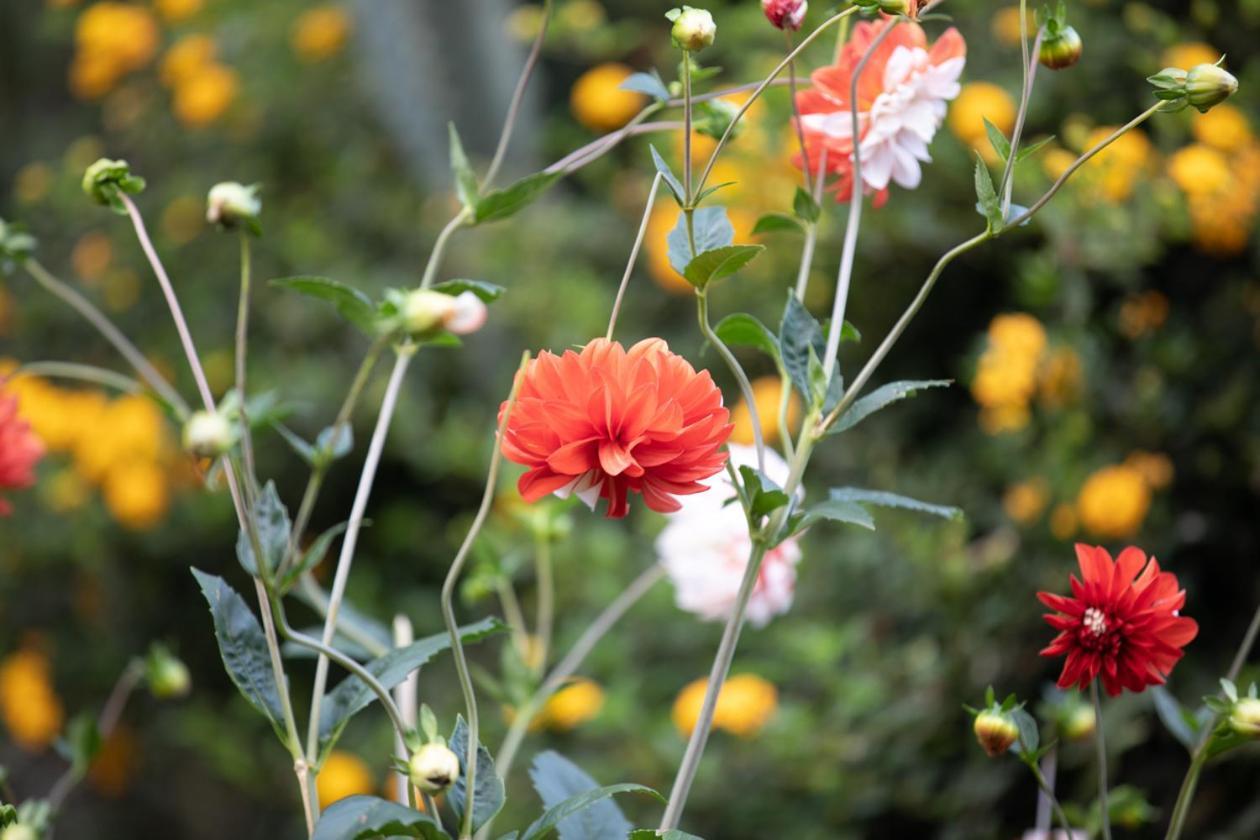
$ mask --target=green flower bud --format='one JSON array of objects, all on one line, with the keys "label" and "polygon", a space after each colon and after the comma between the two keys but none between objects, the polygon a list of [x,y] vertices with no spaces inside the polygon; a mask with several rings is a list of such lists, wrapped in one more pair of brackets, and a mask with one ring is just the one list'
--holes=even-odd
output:
[{"label": "green flower bud", "polygon": [[486,304],[475,294],[467,291],[455,296],[428,289],[416,289],[405,294],[401,299],[400,312],[404,329],[411,334],[417,336],[426,335],[438,329],[444,329],[457,335],[469,334],[478,330],[484,325],[487,315]]},{"label": "green flower bud", "polygon": [[423,792],[430,794],[437,794],[448,788],[460,775],[460,760],[453,751],[442,743],[428,743],[412,754],[408,764],[408,773],[411,784]]},{"label": "green flower bud", "polygon": [[176,699],[187,695],[191,688],[191,680],[189,671],[186,665],[163,646],[154,644],[145,661],[145,674],[150,692],[158,699]]},{"label": "green flower bud", "polygon": [[6,222],[0,218],[0,267],[10,260],[20,262],[30,256],[35,249],[37,242],[34,237],[26,233],[19,227]]},{"label": "green flower bud", "polygon": [[908,0],[878,0],[878,6],[881,11],[889,15],[905,15],[910,13],[910,5]]},{"label": "green flower bud", "polygon": [[672,21],[671,38],[677,48],[693,52],[697,52],[713,44],[716,34],[716,24],[710,12],[706,10],[685,6],[666,13],[666,18]]},{"label": "green flower bud", "polygon": [[989,757],[996,757],[1006,752],[1019,738],[1018,726],[1010,715],[995,709],[986,709],[978,714],[975,719],[973,729],[979,744]]},{"label": "green flower bud", "polygon": [[1190,70],[1187,74],[1184,87],[1189,104],[1204,113],[1236,92],[1239,84],[1237,78],[1217,65],[1213,64],[1200,64]]},{"label": "green flower bud", "polygon": [[0,840],[38,840],[38,833],[31,827],[22,823],[14,823],[5,828],[0,834]]},{"label": "green flower bud", "polygon": [[246,186],[236,182],[222,182],[212,187],[208,194],[207,203],[207,221],[226,229],[242,226],[254,233],[258,234],[258,218],[261,211],[261,200],[258,195],[259,185]]},{"label": "green flower bud", "polygon": [[213,458],[224,454],[232,448],[236,441],[235,429],[228,419],[218,412],[198,411],[192,414],[184,425],[183,434],[183,444],[185,449],[196,456]]},{"label": "green flower bud", "polygon": [[1081,37],[1072,26],[1047,26],[1041,43],[1038,59],[1043,66],[1056,71],[1076,64],[1082,53],[1083,46]]},{"label": "green flower bud", "polygon": [[1087,705],[1081,704],[1071,709],[1062,719],[1061,724],[1064,737],[1070,741],[1082,741],[1093,736],[1096,726],[1096,717],[1093,708]]},{"label": "green flower bud", "polygon": [[85,193],[97,203],[109,207],[119,213],[125,214],[126,210],[120,198],[120,193],[137,194],[145,189],[145,179],[131,174],[127,161],[101,158],[87,168],[82,180],[82,187]]},{"label": "green flower bud", "polygon": [[1260,738],[1260,699],[1253,697],[1243,697],[1234,704],[1229,720],[1231,728],[1239,735],[1253,739]]}]

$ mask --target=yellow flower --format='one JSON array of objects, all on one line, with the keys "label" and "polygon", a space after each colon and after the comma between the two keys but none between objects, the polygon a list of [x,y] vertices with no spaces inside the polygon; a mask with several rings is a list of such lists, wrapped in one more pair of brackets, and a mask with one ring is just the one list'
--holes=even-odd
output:
[{"label": "yellow flower", "polygon": [[[1086,166],[1095,177],[1104,197],[1111,202],[1125,201],[1132,193],[1138,179],[1151,165],[1154,155],[1154,148],[1145,134],[1137,130],[1131,130],[1121,136],[1092,158]],[[1112,134],[1117,127],[1105,126],[1093,129],[1085,139],[1084,148],[1091,148]]]},{"label": "yellow flower", "polygon": [[169,484],[165,473],[154,463],[143,461],[129,461],[112,466],[104,477],[103,490],[104,501],[112,516],[122,525],[133,530],[147,530],[155,526],[165,514],[169,503]]},{"label": "yellow flower", "polygon": [[1010,313],[996,316],[992,319],[988,328],[988,337],[991,344],[1003,353],[1014,355],[1020,358],[1038,358],[1044,350],[1046,343],[1046,334],[1044,328],[1036,318],[1026,313]]},{"label": "yellow flower", "polygon": [[642,109],[646,100],[643,94],[621,89],[620,86],[633,71],[624,64],[610,62],[595,66],[581,75],[573,86],[570,95],[570,106],[575,119],[590,130],[600,133],[611,131],[624,125]]},{"label": "yellow flower", "polygon": [[68,85],[71,92],[78,99],[89,101],[99,99],[112,90],[124,72],[121,66],[113,59],[107,55],[92,53],[79,53],[73,58],[68,73]]},{"label": "yellow flower", "polygon": [[85,9],[76,22],[75,37],[78,56],[112,62],[119,75],[144,67],[152,58],[158,46],[159,34],[157,21],[149,10],[141,6],[115,2],[99,2]]},{"label": "yellow flower", "polygon": [[1135,450],[1125,459],[1125,465],[1137,470],[1152,489],[1162,489],[1170,484],[1174,475],[1174,469],[1171,459],[1163,453]]},{"label": "yellow flower", "polygon": [[1246,116],[1239,108],[1228,103],[1221,103],[1205,113],[1195,115],[1192,124],[1192,131],[1196,139],[1200,142],[1226,152],[1233,152],[1239,150],[1252,140],[1253,136]]},{"label": "yellow flower", "polygon": [[[1017,45],[1021,42],[1020,11],[1018,4],[1004,7],[994,13],[991,22],[991,31],[1000,43],[1009,46]],[[1030,8],[1026,17],[1026,34],[1031,38],[1035,32],[1035,15]]]},{"label": "yellow flower", "polygon": [[577,679],[558,691],[549,698],[540,713],[539,722],[543,725],[556,730],[571,730],[595,718],[601,710],[605,701],[605,693],[601,686],[589,679]]},{"label": "yellow flower", "polygon": [[[778,707],[777,688],[759,675],[743,674],[728,678],[720,691],[713,721],[713,726],[744,738],[751,737],[761,730]],[[707,679],[701,678],[687,685],[676,698],[672,712],[672,720],[683,736],[689,736],[697,723],[707,686]]]},{"label": "yellow flower", "polygon": [[1075,534],[1077,527],[1077,514],[1071,505],[1066,503],[1059,503],[1051,513],[1049,522],[1051,532],[1056,539],[1065,540]]},{"label": "yellow flower", "polygon": [[1185,42],[1169,48],[1163,53],[1162,60],[1163,65],[1188,70],[1199,64],[1214,64],[1221,56],[1221,52],[1208,44],[1201,42]]},{"label": "yellow flower", "polygon": [[180,39],[167,50],[160,64],[159,77],[163,85],[174,88],[196,75],[201,69],[214,61],[217,50],[216,42],[209,35],[195,34]]},{"label": "yellow flower", "polygon": [[1003,509],[1012,520],[1021,525],[1027,525],[1035,521],[1045,508],[1048,498],[1048,489],[1044,480],[1038,477],[1009,486],[1003,497]]},{"label": "yellow flower", "polygon": [[1100,537],[1125,538],[1136,532],[1145,518],[1151,502],[1151,491],[1141,472],[1129,465],[1117,465],[1103,468],[1092,474],[1086,481],[1079,492],[1077,506],[1081,523],[1086,530]]},{"label": "yellow flower", "polygon": [[578,32],[589,31],[594,29],[606,21],[606,13],[602,6],[594,0],[570,0],[557,11],[557,22],[566,29]]},{"label": "yellow flower", "polygon": [[316,778],[317,793],[321,809],[325,808],[337,801],[353,795],[371,795],[375,787],[370,768],[358,757],[345,751],[335,750],[329,754]]},{"label": "yellow flower", "polygon": [[543,10],[541,6],[536,4],[523,4],[515,7],[506,20],[506,30],[511,37],[520,42],[529,42],[536,38],[543,22]]},{"label": "yellow flower", "polygon": [[162,18],[171,23],[177,23],[185,20],[195,15],[202,9],[204,0],[154,0],[154,4]]},{"label": "yellow flower", "polygon": [[[764,438],[767,443],[775,441],[779,438],[779,410],[782,393],[782,380],[776,376],[765,376],[752,381],[753,397],[757,410]],[[741,400],[732,411],[731,421],[735,426],[730,438],[733,442],[748,445],[754,444],[752,420],[746,401]],[[790,430],[795,428],[800,412],[800,401],[798,395],[789,387],[789,399],[787,413],[787,423]]]},{"label": "yellow flower", "polygon": [[1082,385],[1082,368],[1080,358],[1074,350],[1068,347],[1059,347],[1050,352],[1044,362],[1040,371],[1039,392],[1041,403],[1050,408],[1059,408],[1071,403],[1079,396]]},{"label": "yellow flower", "polygon": [[47,748],[56,738],[61,729],[64,716],[63,708],[52,684],[50,664],[45,654],[32,647],[23,647],[5,658],[0,664],[0,715],[13,741],[28,752],[40,752]]},{"label": "yellow flower", "polygon": [[1232,179],[1229,163],[1225,156],[1220,151],[1205,144],[1195,143],[1180,149],[1169,158],[1167,166],[1170,178],[1187,194],[1197,194],[1210,195],[1220,192],[1228,186]]},{"label": "yellow flower", "polygon": [[1047,176],[1053,179],[1057,179],[1077,160],[1077,155],[1065,149],[1056,147],[1048,150],[1042,155],[1042,167]]},{"label": "yellow flower", "polygon": [[979,416],[979,425],[986,434],[995,435],[1017,431],[1027,426],[1030,419],[1030,413],[1026,405],[1017,405],[1002,405],[982,407]]},{"label": "yellow flower", "polygon": [[1159,328],[1166,321],[1169,311],[1169,301],[1165,295],[1157,291],[1148,291],[1128,296],[1122,304],[1119,313],[1119,328],[1122,334],[1131,339],[1138,339]]},{"label": "yellow flower", "polygon": [[340,6],[326,5],[312,8],[302,13],[295,22],[291,38],[292,48],[299,57],[308,62],[318,62],[334,56],[342,50],[348,37],[351,26],[350,18]]},{"label": "yellow flower", "polygon": [[226,110],[235,98],[238,87],[237,75],[231,68],[212,63],[203,66],[177,86],[173,103],[175,114],[185,125],[196,128],[205,126],[217,120]]},{"label": "yellow flower", "polygon": [[989,142],[984,122],[986,118],[1008,136],[1016,119],[1017,111],[1015,102],[1005,90],[989,82],[973,82],[964,85],[949,111],[948,122],[950,129],[958,138],[978,151],[989,162],[997,161],[997,157]]},{"label": "yellow flower", "polygon": [[125,395],[114,400],[103,410],[80,422],[75,434],[75,466],[86,479],[99,482],[114,465],[136,461],[156,461],[165,453],[167,432],[161,411],[151,399],[137,395]]}]

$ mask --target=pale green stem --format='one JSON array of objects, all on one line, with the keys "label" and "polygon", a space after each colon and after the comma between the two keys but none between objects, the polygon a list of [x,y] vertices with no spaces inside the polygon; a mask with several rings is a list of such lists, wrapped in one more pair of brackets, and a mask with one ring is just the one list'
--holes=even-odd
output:
[{"label": "pale green stem", "polygon": [[1096,719],[1095,734],[1097,765],[1099,780],[1099,800],[1102,837],[1106,840],[1111,840],[1111,831],[1108,798],[1108,772],[1101,699],[1098,686],[1098,678],[1091,682],[1091,694]]},{"label": "pale green stem", "polygon": [[[373,657],[379,658],[389,652],[389,647],[372,635],[364,630],[356,623],[347,619],[346,615],[339,615],[336,632],[363,648]],[[312,573],[306,572],[299,579],[299,596],[323,618],[327,618],[329,600],[327,595],[320,587]]]},{"label": "pale green stem", "polygon": [[461,758],[466,781],[463,819],[459,834],[461,840],[471,837],[476,787],[476,762],[479,733],[479,718],[474,690],[464,649],[459,634],[453,607],[454,591],[470,550],[492,506],[502,457],[502,443],[516,400],[517,392],[530,356],[527,350],[523,357],[499,423],[481,503],[472,524],[451,565],[441,590],[441,609],[451,641],[452,652],[467,714],[467,754]]},{"label": "pale green stem", "polygon": [[714,332],[709,322],[707,292],[703,289],[696,289],[697,309],[697,320],[701,331],[706,340],[715,347],[736,379],[750,415],[759,470],[764,474],[765,470],[765,447],[761,423],[756,402],[751,385],[747,375],[730,349]]},{"label": "pale green stem", "polygon": [[[690,227],[690,213],[693,203],[692,180],[692,111],[693,107],[692,96],[692,82],[691,55],[689,50],[683,50],[682,73],[683,101],[683,166],[684,210],[688,212],[688,223]],[[694,259],[695,253],[694,240],[692,237],[691,250]]]},{"label": "pale green stem", "polygon": [[633,244],[622,279],[613,303],[606,335],[606,340],[612,340],[619,312],[640,250],[646,234],[659,185],[663,175],[658,171],[652,182],[636,237]]},{"label": "pale green stem", "polygon": [[1058,823],[1069,838],[1073,836],[1071,826],[1065,812],[1057,798],[1054,790],[1049,784],[1042,771],[1035,761],[1024,761],[1026,765],[1035,777],[1039,787],[1050,803]]},{"label": "pale green stem", "polygon": [[24,363],[12,374],[16,376],[23,375],[60,378],[91,383],[115,389],[126,393],[135,394],[142,393],[146,387],[138,381],[116,372],[94,366],[75,363],[50,361]]},{"label": "pale green stem", "polygon": [[535,538],[535,560],[537,595],[537,610],[536,623],[538,638],[537,663],[535,667],[540,672],[546,668],[550,651],[554,625],[554,612],[555,588],[550,537],[544,534]]},{"label": "pale green stem", "polygon": [[528,654],[529,634],[520,603],[510,579],[502,575],[496,583],[496,589],[504,614],[512,633],[514,644],[523,658]]},{"label": "pale green stem", "polygon": [[[807,152],[804,131],[797,105],[797,80],[794,60],[789,60],[787,71],[788,77],[789,97],[793,123],[802,157],[802,176],[805,190],[809,190],[811,186],[811,170]],[[792,30],[784,28],[784,34],[789,56],[794,48],[794,40]]]},{"label": "pale green stem", "polygon": [[1038,64],[1038,55],[1042,39],[1042,30],[1038,30],[1032,49],[1031,60],[1027,37],[1027,0],[1021,0],[1020,7],[1021,47],[1023,63],[1023,79],[1021,89],[1021,97],[1002,177],[999,187],[999,192],[1002,196],[1002,219],[1007,219],[1012,198],[1014,169],[1034,83]]},{"label": "pale green stem", "polygon": [[[418,691],[418,670],[413,670],[394,690],[395,701],[409,730],[415,731],[418,715],[417,703]],[[404,614],[399,614],[394,617],[392,629],[394,648],[399,649],[406,647],[414,642],[414,629],[409,619]],[[410,784],[409,775],[406,771],[396,771],[395,776],[395,790],[398,801],[413,801],[416,789]],[[395,733],[395,757],[401,764],[406,765],[410,757],[406,741],[401,733]]]},{"label": "pale green stem", "polygon": [[547,30],[552,16],[553,4],[552,0],[544,0],[542,17],[538,31],[518,80],[511,99],[494,156],[481,185],[483,191],[489,188],[496,176],[505,157],[529,80],[538,61]]},{"label": "pale green stem", "polygon": [[240,289],[235,336],[235,388],[239,404],[239,414],[241,430],[241,447],[245,468],[245,485],[247,494],[251,497],[257,478],[252,435],[246,402],[246,377],[247,345],[252,272],[249,233],[242,230],[240,234]]},{"label": "pale green stem", "polygon": [[466,207],[453,217],[441,231],[435,241],[434,245],[427,262],[420,286],[421,289],[429,288],[433,283],[444,252],[450,238],[457,229],[467,223],[471,218],[471,213]]}]

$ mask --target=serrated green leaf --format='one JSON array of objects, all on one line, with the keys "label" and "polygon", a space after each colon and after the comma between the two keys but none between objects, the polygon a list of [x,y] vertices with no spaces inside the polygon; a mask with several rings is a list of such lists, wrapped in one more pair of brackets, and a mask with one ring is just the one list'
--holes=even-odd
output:
[{"label": "serrated green leaf", "polygon": [[480,197],[476,205],[473,220],[476,225],[506,219],[537,199],[553,184],[563,176],[561,172],[539,172],[525,177],[501,190],[493,191]]},{"label": "serrated green leaf", "polygon": [[1055,139],[1055,135],[1049,135],[1027,146],[1022,147],[1016,154],[1015,159],[1016,163],[1018,164],[1039,151]]},{"label": "serrated green leaf", "polygon": [[474,210],[479,202],[479,190],[478,181],[464,150],[455,123],[449,122],[448,127],[450,150],[450,164],[454,177],[457,193],[463,206],[469,210]]},{"label": "serrated green leaf", "polygon": [[[531,765],[529,776],[546,810],[555,809],[574,797],[599,790],[600,784],[575,764],[555,751],[548,750],[538,754]],[[590,802],[586,807],[559,820],[555,824],[560,840],[596,840],[625,837],[633,827],[612,799]]]},{"label": "serrated green leaf", "polygon": [[[253,511],[254,523],[263,553],[263,561],[267,570],[274,570],[278,568],[287,550],[290,536],[291,524],[287,510],[280,499],[273,481],[268,481],[259,495]],[[251,540],[245,531],[241,529],[238,533],[237,548],[238,559],[245,571],[252,576],[258,576],[259,570]]]},{"label": "serrated green leaf", "polygon": [[[729,219],[725,208],[720,206],[697,208],[693,214],[692,227],[695,241],[696,255],[729,246],[734,242],[734,228]],[[680,275],[684,275],[687,267],[695,255],[692,253],[686,227],[686,212],[679,214],[676,225],[667,236],[668,255],[671,265]]]},{"label": "serrated green leaf", "polygon": [[269,719],[281,743],[286,741],[281,703],[263,633],[256,617],[243,600],[223,579],[195,569],[191,569],[210,607],[216,638],[227,673],[240,692],[251,705]]},{"label": "serrated green leaf", "polygon": [[811,224],[816,224],[821,215],[821,207],[814,199],[812,195],[802,187],[798,186],[795,192],[793,202],[793,209],[796,216],[805,222]]},{"label": "serrated green leaf", "polygon": [[955,507],[932,504],[888,492],[849,487],[830,489],[830,499],[855,502],[862,504],[873,504],[878,506],[916,511],[954,520],[962,519],[963,515],[961,509]]},{"label": "serrated green leaf", "polygon": [[[810,403],[811,391],[809,377],[809,355],[811,349],[821,362],[826,350],[826,337],[821,326],[795,296],[789,291],[778,338],[784,368],[805,402]],[[840,399],[843,382],[837,365],[829,386],[824,404],[826,410]]]},{"label": "serrated green leaf", "polygon": [[649,149],[655,167],[670,190],[680,207],[685,203],[684,188],[682,184],[672,171],[670,166],[659,153],[653,145],[649,144]]},{"label": "serrated green leaf", "polygon": [[746,465],[739,468],[746,494],[750,500],[750,517],[755,522],[777,509],[789,503],[790,498],[777,484],[754,467]]},{"label": "serrated green leaf", "polygon": [[803,530],[824,519],[858,526],[871,530],[875,530],[875,524],[870,512],[855,502],[835,499],[830,499],[813,505],[805,511],[804,516],[798,524],[796,530]]},{"label": "serrated green leaf", "polygon": [[1010,155],[1010,143],[1001,130],[996,127],[987,117],[982,117],[987,136],[992,147],[1001,160],[1005,161]]},{"label": "serrated green leaf", "polygon": [[941,387],[947,387],[952,384],[952,380],[911,380],[889,383],[884,385],[867,395],[855,401],[836,421],[828,430],[828,434],[835,434],[851,429],[867,417],[893,403],[911,396],[925,389]]},{"label": "serrated green leaf", "polygon": [[1000,228],[1003,220],[1000,203],[996,193],[988,167],[982,158],[977,154],[975,170],[975,186],[978,202],[977,206],[980,213],[987,221],[991,232]]},{"label": "serrated green leaf", "polygon": [[752,347],[762,351],[779,363],[781,359],[779,344],[776,336],[762,323],[752,315],[745,313],[734,313],[723,318],[714,328],[715,334],[728,346]]},{"label": "serrated green leaf", "polygon": [[[547,810],[539,819],[529,826],[521,836],[521,840],[541,840],[561,821],[600,801],[619,793],[642,793],[652,796],[663,803],[667,800],[651,788],[642,785],[630,783],[622,783],[602,787],[576,795],[554,807]],[[608,837],[613,835],[600,835],[600,837]]]},{"label": "serrated green leaf", "polygon": [[1035,753],[1040,744],[1039,728],[1035,719],[1021,707],[1017,707],[1008,711],[1019,730],[1019,739],[1012,745],[1011,749],[1018,754],[1025,752],[1030,754]]},{"label": "serrated green leaf", "polygon": [[319,565],[327,554],[332,542],[338,535],[346,530],[349,522],[344,522],[326,529],[314,540],[302,555],[298,563],[292,568],[287,571],[281,584],[281,589],[287,589],[303,574]]},{"label": "serrated green leaf", "polygon": [[[497,773],[493,759],[484,745],[477,744],[477,759],[472,820],[472,828],[474,832],[488,820],[494,817],[502,807],[505,799],[504,783]],[[459,716],[449,742],[449,747],[460,759],[461,773],[447,793],[447,800],[456,816],[456,824],[462,825],[464,805],[466,801],[467,776],[463,766],[466,759],[468,747],[468,729],[463,717]]]},{"label": "serrated green leaf", "polygon": [[670,97],[669,90],[660,77],[656,70],[653,69],[647,72],[637,72],[630,75],[619,85],[620,89],[646,94],[661,102],[668,101]]},{"label": "serrated green leaf", "polygon": [[764,250],[764,245],[731,245],[699,253],[684,269],[684,276],[692,285],[702,289],[712,282],[734,274]]},{"label": "serrated green leaf", "polygon": [[310,840],[364,840],[371,838],[411,837],[426,840],[450,840],[449,836],[426,814],[408,807],[372,796],[354,795],[335,802],[322,813]]},{"label": "serrated green leaf", "polygon": [[779,213],[768,213],[759,218],[751,231],[755,235],[776,232],[788,231],[800,233],[803,229],[800,221],[791,216]]},{"label": "serrated green leaf", "polygon": [[465,292],[473,292],[482,302],[491,303],[498,299],[505,291],[504,287],[484,281],[469,279],[452,279],[437,283],[432,286],[433,290],[441,292],[452,296],[456,296]]},{"label": "serrated green leaf", "polygon": [[358,290],[348,285],[325,277],[313,276],[295,276],[273,279],[270,284],[293,290],[304,295],[323,300],[332,304],[343,317],[364,332],[371,334],[375,331],[376,310],[370,298]]}]

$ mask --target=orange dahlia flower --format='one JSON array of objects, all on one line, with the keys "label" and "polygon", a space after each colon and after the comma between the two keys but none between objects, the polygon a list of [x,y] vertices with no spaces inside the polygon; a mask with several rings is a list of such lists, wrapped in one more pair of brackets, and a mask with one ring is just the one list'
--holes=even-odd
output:
[{"label": "orange dahlia flower", "polygon": [[[31,430],[29,424],[17,415],[18,404],[16,397],[0,395],[0,489],[18,489],[28,487],[35,482],[34,467],[45,451],[43,444]],[[0,497],[0,515],[7,515],[12,509],[7,501]]]},{"label": "orange dahlia flower", "polygon": [[1149,686],[1162,684],[1183,654],[1182,648],[1197,636],[1198,628],[1196,621],[1179,615],[1187,596],[1172,573],[1161,571],[1158,562],[1134,546],[1124,549],[1114,562],[1104,548],[1076,544],[1076,550],[1083,581],[1071,576],[1072,598],[1039,591],[1038,598],[1057,613],[1047,614],[1044,619],[1060,633],[1041,653],[1043,657],[1068,656],[1057,686],[1064,689],[1074,686],[1084,689],[1099,676],[1109,696],[1118,696],[1124,688],[1139,693]]},{"label": "orange dahlia flower", "polygon": [[598,499],[606,500],[609,519],[627,515],[629,493],[640,493],[650,509],[669,513],[681,507],[675,496],[699,493],[709,488],[702,482],[722,469],[728,456],[723,447],[733,428],[720,391],[706,370],[698,373],[686,360],[670,351],[665,341],[651,337],[626,350],[618,342],[595,338],[579,352],[568,350],[561,357],[545,351],[527,365],[502,442],[503,456],[529,468],[519,480],[518,490],[531,503],[553,492],[564,498],[574,492],[593,509]]}]

